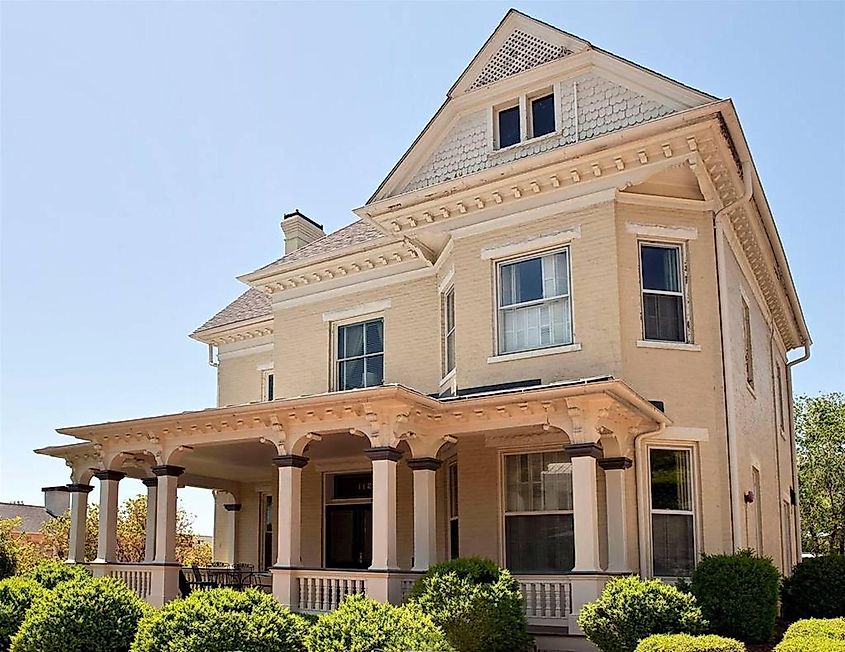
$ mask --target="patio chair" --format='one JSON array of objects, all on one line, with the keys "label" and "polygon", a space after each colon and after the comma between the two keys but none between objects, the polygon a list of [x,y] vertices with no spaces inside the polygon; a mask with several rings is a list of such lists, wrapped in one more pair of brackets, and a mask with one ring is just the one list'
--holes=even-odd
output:
[{"label": "patio chair", "polygon": [[210,577],[204,579],[202,572],[196,563],[191,566],[194,577],[194,584],[196,589],[205,589],[214,588],[218,585],[216,582],[212,581]]}]

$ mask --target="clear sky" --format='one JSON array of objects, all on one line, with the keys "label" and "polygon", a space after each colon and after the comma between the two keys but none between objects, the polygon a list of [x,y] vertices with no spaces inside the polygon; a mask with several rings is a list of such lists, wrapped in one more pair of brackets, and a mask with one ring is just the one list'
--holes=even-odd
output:
[{"label": "clear sky", "polygon": [[[0,500],[41,501],[40,487],[69,481],[63,462],[32,455],[31,448],[70,441],[54,432],[56,427],[202,408],[215,402],[215,377],[203,346],[186,335],[245,288],[233,278],[276,258],[282,253],[281,215],[297,207],[332,231],[354,219],[350,209],[363,204],[443,101],[445,93],[507,11],[508,3],[472,3],[74,2],[19,2],[1,1],[2,275]],[[811,360],[794,369],[797,393],[844,390],[845,136],[843,132],[845,69],[845,14],[841,3],[554,2],[518,4],[519,9],[650,68],[716,96],[733,97],[779,228],[815,344]],[[210,495],[184,491],[187,508],[198,515],[199,531],[211,533]],[[141,490],[141,484],[124,482],[122,496]]]}]

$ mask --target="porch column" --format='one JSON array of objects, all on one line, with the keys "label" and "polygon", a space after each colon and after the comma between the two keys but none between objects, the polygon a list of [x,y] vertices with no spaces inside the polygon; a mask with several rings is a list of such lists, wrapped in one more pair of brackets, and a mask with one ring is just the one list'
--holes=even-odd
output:
[{"label": "porch column", "polygon": [[570,456],[572,464],[574,537],[574,572],[591,573],[600,572],[598,519],[597,482],[597,460],[602,454],[602,449],[593,442],[567,444],[565,451]]},{"label": "porch column", "polygon": [[223,505],[227,517],[226,546],[226,557],[224,561],[234,566],[237,560],[236,555],[237,529],[238,514],[241,509],[241,503],[228,503]]},{"label": "porch column", "polygon": [[441,465],[441,461],[435,458],[426,457],[409,459],[407,463],[413,472],[414,528],[414,559],[413,570],[425,572],[436,560],[436,518],[435,509],[436,505],[435,484],[436,471]]},{"label": "porch column", "polygon": [[72,563],[84,563],[86,555],[87,516],[88,494],[93,490],[93,486],[85,484],[67,484],[71,500],[70,513],[71,520],[68,555],[67,562]]},{"label": "porch column", "polygon": [[626,457],[613,457],[599,460],[598,464],[605,471],[606,489],[608,564],[607,571],[625,573],[631,570],[628,557],[627,514],[627,501],[625,483],[625,470],[632,467],[632,460]]},{"label": "porch column", "polygon": [[277,540],[277,566],[289,568],[299,566],[301,562],[300,546],[301,542],[301,472],[308,462],[308,458],[297,455],[281,455],[273,458],[273,462],[278,468]]},{"label": "porch column", "polygon": [[157,478],[155,557],[155,562],[162,563],[176,563],[176,536],[177,494],[178,478],[184,471],[184,467],[169,465],[153,466],[152,471]]},{"label": "porch column", "polygon": [[365,453],[372,463],[373,483],[372,526],[372,563],[369,569],[383,571],[398,570],[396,536],[396,523],[397,501],[396,497],[397,463],[403,454],[397,449],[388,446],[365,449]]},{"label": "porch column", "polygon": [[145,529],[145,547],[144,562],[152,562],[155,558],[156,524],[157,500],[157,490],[158,478],[153,477],[141,479],[143,483],[147,488],[146,518]]},{"label": "porch column", "polygon": [[127,475],[123,472],[112,470],[99,470],[93,474],[100,482],[100,502],[98,544],[98,553],[96,561],[102,563],[110,563],[116,561],[117,543],[116,531],[118,512],[118,482]]}]

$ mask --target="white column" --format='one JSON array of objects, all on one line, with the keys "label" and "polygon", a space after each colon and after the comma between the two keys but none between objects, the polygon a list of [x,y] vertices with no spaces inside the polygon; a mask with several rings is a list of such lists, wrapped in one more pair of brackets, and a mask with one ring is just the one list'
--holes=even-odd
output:
[{"label": "white column", "polygon": [[157,476],[156,525],[155,552],[155,561],[161,563],[176,563],[176,527],[178,478],[184,471],[183,467],[168,465],[160,465],[152,468],[153,473]]},{"label": "white column", "polygon": [[152,562],[155,558],[156,524],[157,500],[157,489],[158,479],[154,477],[141,479],[143,483],[147,488],[147,495],[145,533],[145,549],[144,562]]},{"label": "white column", "polygon": [[442,463],[435,458],[415,458],[408,460],[408,466],[413,470],[414,530],[414,571],[426,571],[436,560],[436,493],[435,486],[436,472]]},{"label": "white column", "polygon": [[598,519],[597,482],[597,467],[596,458],[601,455],[601,449],[593,442],[569,444],[565,450],[570,456],[572,464],[574,537],[575,558],[573,572],[600,572]]},{"label": "white column", "polygon": [[118,483],[126,474],[122,472],[111,470],[101,470],[93,474],[100,482],[100,504],[98,538],[98,555],[95,561],[103,563],[116,561],[117,545],[118,490]]},{"label": "white column", "polygon": [[71,501],[70,512],[71,520],[68,555],[67,561],[73,563],[84,563],[86,554],[88,494],[93,490],[92,486],[85,484],[68,484],[68,488],[71,494]]},{"label": "white column", "polygon": [[605,473],[607,518],[608,571],[624,573],[631,570],[628,555],[627,517],[627,502],[625,482],[625,470],[632,466],[632,461],[626,457],[602,458],[598,463]]},{"label": "white column", "polygon": [[391,447],[366,448],[365,453],[372,462],[373,478],[372,526],[373,532],[371,570],[398,570],[396,535],[396,520],[397,504],[396,495],[397,473],[397,463],[401,456],[401,452]]},{"label": "white column", "polygon": [[278,468],[277,541],[277,566],[287,568],[298,567],[301,562],[301,472],[308,462],[308,458],[297,455],[282,455],[273,458],[273,462]]}]

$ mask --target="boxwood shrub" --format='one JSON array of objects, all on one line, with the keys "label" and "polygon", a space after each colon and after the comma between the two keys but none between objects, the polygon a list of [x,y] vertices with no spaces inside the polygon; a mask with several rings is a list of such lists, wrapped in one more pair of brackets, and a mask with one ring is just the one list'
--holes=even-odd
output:
[{"label": "boxwood shrub", "polygon": [[748,642],[768,642],[774,634],[781,574],[768,557],[756,557],[752,550],[742,550],[733,555],[704,555],[694,570],[691,583],[691,589],[714,633]]},{"label": "boxwood shrub", "polygon": [[240,591],[224,588],[205,591],[195,591],[186,598],[170,601],[160,609],[147,613],[139,624],[137,634],[131,648],[132,652],[157,652],[163,650],[177,650],[181,652],[204,652],[210,650],[237,650],[241,652],[304,652],[304,638],[306,627],[304,619],[292,613],[269,595],[255,589]]},{"label": "boxwood shrub", "polygon": [[418,605],[445,633],[451,645],[462,652],[517,652],[532,648],[532,638],[528,635],[522,595],[517,582],[507,570],[501,569],[492,561],[480,558],[462,558],[434,565],[414,584],[409,600]]},{"label": "boxwood shrub", "polygon": [[673,634],[680,633],[697,634],[705,632],[707,624],[696,602],[694,597],[658,580],[644,580],[634,575],[610,580],[596,601],[584,605],[578,617],[578,624],[588,638],[604,652],[634,652],[639,642],[652,634]]},{"label": "boxwood shrub", "polygon": [[143,602],[119,579],[107,577],[92,579],[78,579],[61,583],[34,602],[28,611],[18,632],[12,637],[11,652],[125,652],[133,640],[139,620],[149,607]]},{"label": "boxwood shrub", "polygon": [[0,539],[0,580],[11,577],[15,574],[17,566],[17,557],[14,550],[10,544],[2,539]]},{"label": "boxwood shrub", "polygon": [[87,579],[91,577],[84,566],[53,560],[41,562],[24,574],[24,576],[35,581],[43,587],[47,589],[54,589],[59,583],[76,579]]},{"label": "boxwood shrub", "polygon": [[11,638],[19,629],[26,613],[34,601],[44,593],[45,589],[39,584],[33,580],[21,577],[12,577],[0,581],[0,652],[8,650]]},{"label": "boxwood shrub", "polygon": [[834,640],[822,637],[796,637],[798,638],[785,639],[774,648],[775,652],[845,652],[845,641]]},{"label": "boxwood shrub", "polygon": [[400,607],[375,601],[362,595],[350,595],[333,611],[320,616],[315,624],[311,626],[306,637],[306,645],[309,652],[402,652],[412,651],[418,652],[445,652],[453,650],[442,631],[413,602]]},{"label": "boxwood shrub", "polygon": [[642,640],[636,648],[636,652],[745,652],[746,648],[742,643],[733,639],[712,635],[693,636],[686,634],[659,634],[650,636]]},{"label": "boxwood shrub", "polygon": [[791,620],[806,618],[833,618],[845,616],[845,555],[830,555],[806,559],[794,567],[791,576],[784,580],[781,595],[785,618]]}]

